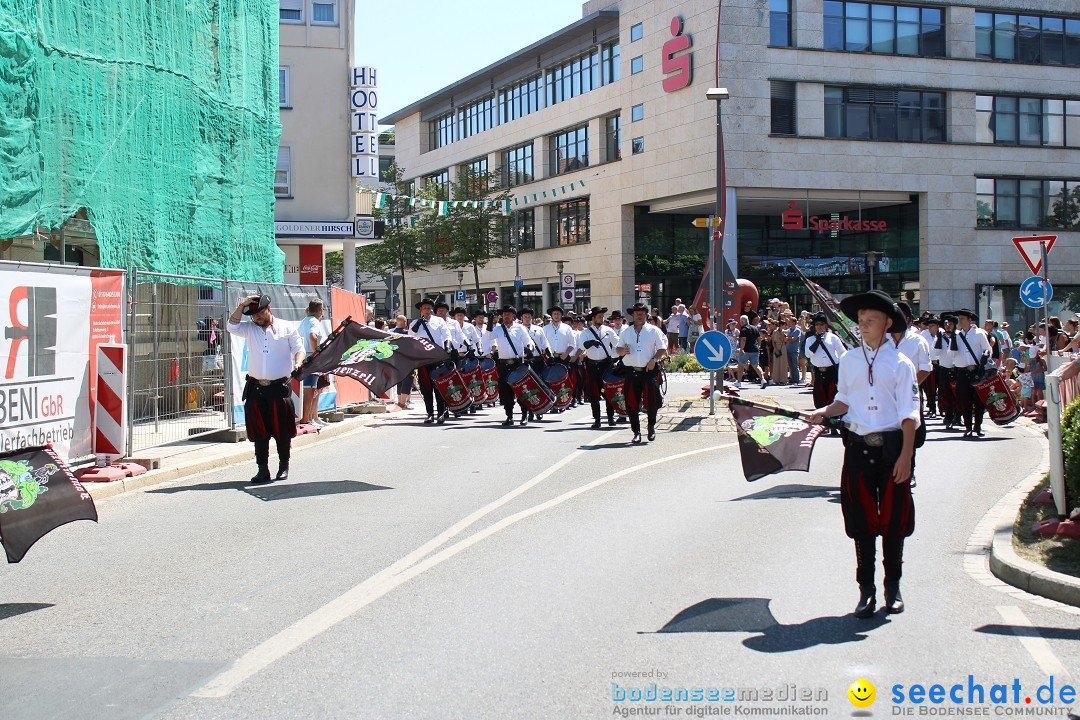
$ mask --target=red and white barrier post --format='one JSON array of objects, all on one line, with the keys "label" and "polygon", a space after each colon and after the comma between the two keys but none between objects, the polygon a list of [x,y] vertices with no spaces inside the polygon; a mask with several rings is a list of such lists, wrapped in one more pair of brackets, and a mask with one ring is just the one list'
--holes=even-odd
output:
[{"label": "red and white barrier post", "polygon": [[126,360],[127,346],[122,344],[100,344],[97,349],[94,414],[93,452],[97,455],[99,465],[107,464],[126,455],[127,425]]}]

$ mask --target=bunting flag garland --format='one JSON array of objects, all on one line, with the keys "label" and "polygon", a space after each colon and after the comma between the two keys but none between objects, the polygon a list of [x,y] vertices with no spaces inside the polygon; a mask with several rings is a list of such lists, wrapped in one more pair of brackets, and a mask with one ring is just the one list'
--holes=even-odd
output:
[{"label": "bunting flag garland", "polygon": [[[471,200],[439,201],[405,195],[398,195],[374,191],[374,208],[385,209],[389,199],[401,200],[410,208],[424,208],[436,210],[438,216],[447,216],[450,208],[469,208],[476,209],[485,208],[500,209],[503,215],[510,215],[513,207],[535,205],[548,198],[554,198],[572,193],[587,186],[585,180],[577,180],[567,184],[532,193],[526,193],[502,200]],[[357,187],[361,192],[372,192],[369,188]],[[408,224],[414,226],[415,220]]]}]

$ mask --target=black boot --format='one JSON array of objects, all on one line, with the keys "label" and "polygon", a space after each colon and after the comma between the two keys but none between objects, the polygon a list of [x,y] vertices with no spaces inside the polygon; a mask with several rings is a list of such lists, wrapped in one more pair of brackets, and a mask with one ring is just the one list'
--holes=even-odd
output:
[{"label": "black boot", "polygon": [[288,472],[291,453],[291,438],[277,439],[277,448],[279,460],[279,465],[277,474],[275,480],[284,480],[288,478]]},{"label": "black boot", "polygon": [[526,411],[522,411],[521,419],[520,420],[519,425],[526,426],[528,422],[528,415]]},{"label": "black boot", "polygon": [[506,419],[502,423],[502,427],[511,427],[514,423],[513,419],[512,414],[507,414]]},{"label": "black boot", "polygon": [[269,440],[261,442],[255,440],[255,457],[257,465],[257,474],[251,478],[251,483],[265,483],[273,481],[268,467],[269,449]]},{"label": "black boot", "polygon": [[251,478],[250,482],[254,484],[268,483],[273,481],[267,464],[264,462],[257,464],[257,474]]},{"label": "black boot", "polygon": [[594,421],[592,425],[591,424],[591,429],[596,430],[601,428],[601,421],[599,417],[594,417]]},{"label": "black boot", "polygon": [[275,478],[276,481],[287,480],[289,473],[289,463],[286,461],[279,461],[279,465],[276,477]]},{"label": "black boot", "polygon": [[857,618],[865,619],[873,616],[876,610],[876,587],[873,585],[860,585],[860,599],[853,615]]},{"label": "black boot", "polygon": [[899,585],[886,582],[885,586],[884,609],[886,613],[893,614],[898,614],[904,612],[904,602],[900,593]]},{"label": "black boot", "polygon": [[856,578],[860,589],[860,599],[853,615],[858,618],[870,618],[876,610],[875,562],[876,550],[876,538],[855,540],[857,560]]},{"label": "black boot", "polygon": [[892,614],[898,614],[904,611],[904,602],[900,593],[899,586],[902,573],[904,537],[883,537],[882,543],[883,549],[883,565],[885,573],[884,585],[885,591],[885,612]]}]

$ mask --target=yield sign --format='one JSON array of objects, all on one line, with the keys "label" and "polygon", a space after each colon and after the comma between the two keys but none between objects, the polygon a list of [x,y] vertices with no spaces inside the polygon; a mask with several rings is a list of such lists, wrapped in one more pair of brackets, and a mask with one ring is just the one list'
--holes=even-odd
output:
[{"label": "yield sign", "polygon": [[1057,235],[1049,235],[1045,236],[1037,236],[1015,237],[1012,240],[1028,267],[1034,275],[1038,275],[1042,266],[1042,262],[1040,250],[1040,243],[1045,243],[1046,251],[1048,255],[1056,240]]}]

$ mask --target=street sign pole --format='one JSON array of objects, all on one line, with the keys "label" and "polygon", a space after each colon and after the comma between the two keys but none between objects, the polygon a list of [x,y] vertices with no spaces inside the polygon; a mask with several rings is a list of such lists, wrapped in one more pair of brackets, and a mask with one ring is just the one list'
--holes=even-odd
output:
[{"label": "street sign pole", "polygon": [[[714,222],[714,216],[710,216],[709,221],[710,231],[710,244],[712,255],[710,278],[710,287],[709,312],[715,315],[717,291],[717,277],[716,244],[713,233],[716,232],[716,225]],[[715,416],[715,394],[717,387],[717,372],[714,370],[710,370],[710,391],[709,395],[710,401],[710,416]],[[722,286],[722,267],[720,271],[721,277],[721,288]]]},{"label": "street sign pole", "polygon": [[[1039,242],[1042,274],[1044,288],[1048,287],[1048,264],[1047,247],[1045,239]],[[1049,367],[1050,348],[1050,337],[1048,320],[1049,310],[1049,297],[1043,304],[1043,321],[1046,332],[1046,367]]]}]

